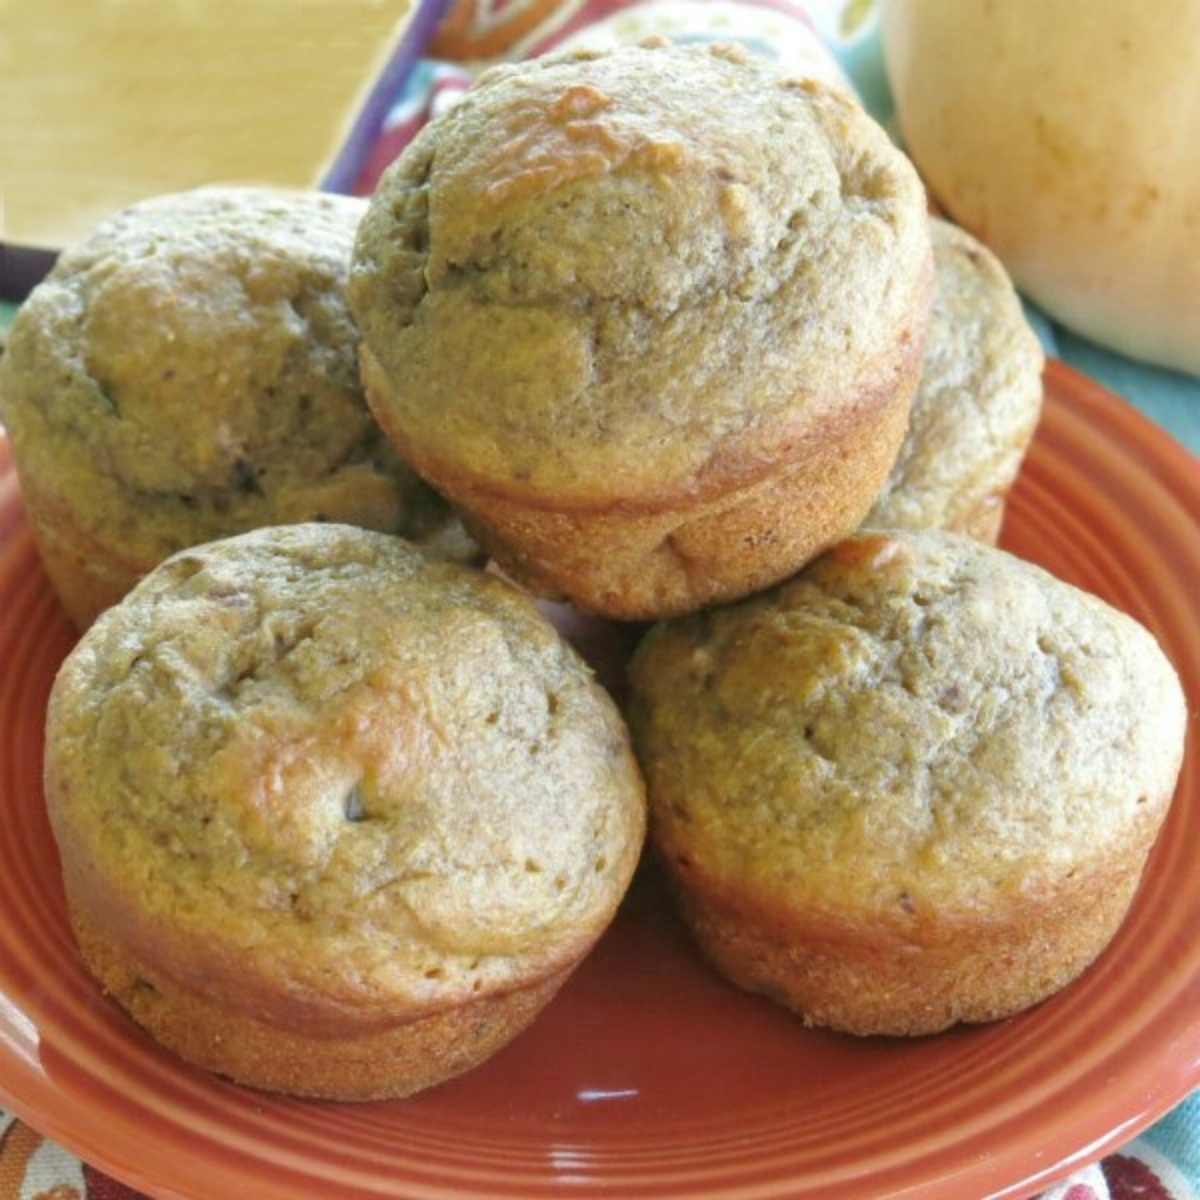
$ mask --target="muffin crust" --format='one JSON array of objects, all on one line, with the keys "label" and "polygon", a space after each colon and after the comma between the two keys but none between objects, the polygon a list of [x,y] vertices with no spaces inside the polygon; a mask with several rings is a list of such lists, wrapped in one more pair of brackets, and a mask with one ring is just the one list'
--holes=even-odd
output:
[{"label": "muffin crust", "polygon": [[[48,723],[47,796],[73,916],[88,961],[107,987],[174,1050],[247,1083],[343,1098],[404,1094],[429,1082],[440,1061],[469,1065],[513,1035],[554,991],[610,920],[638,859],[644,822],[641,783],[621,720],[589,672],[525,598],[500,580],[438,560],[396,539],[345,527],[303,525],[259,532],[183,552],[161,566],[94,626],[65,664],[53,692]],[[477,1026],[486,1045],[446,1045],[429,1060],[431,1028],[456,1039]],[[354,1065],[390,1047],[395,1055],[365,1075]]]},{"label": "muffin crust", "polygon": [[679,890],[684,912],[706,952],[732,980],[789,1004],[809,1022],[857,1033],[915,1034],[1007,1015],[1038,1001],[1079,973],[1109,941],[1127,908],[1174,789],[1182,752],[1186,708],[1176,675],[1149,633],[1129,618],[1035,567],[958,535],[897,532],[850,538],[788,583],[749,602],[656,627],[634,656],[632,724],[650,795],[653,841]]},{"label": "muffin crust", "polygon": [[369,415],[357,376],[357,333],[342,295],[354,233],[365,205],[349,198],[248,188],[209,188],[142,203],[104,222],[88,240],[67,252],[19,312],[0,366],[0,408],[11,435],[22,486],[47,567],[74,620],[84,626],[155,564],[180,548],[256,527],[318,519],[341,521],[438,542],[454,557],[468,558],[474,550],[443,502],[400,461]]},{"label": "muffin crust", "polygon": [[[488,71],[462,102],[423,132],[384,178],[359,231],[348,294],[364,335],[363,368],[372,409],[401,452],[463,508],[490,549],[526,583],[618,617],[677,611],[777,580],[867,509],[898,449],[924,337],[932,270],[921,188],[910,166],[856,104],[814,81],[784,78],[732,47],[654,47],[571,54]],[[725,514],[758,531],[740,587],[720,567],[745,536],[726,527]],[[789,504],[807,489],[815,501],[808,531],[787,528]],[[580,546],[613,565],[615,578],[580,577]],[[661,549],[672,538],[689,543],[690,572]]]},{"label": "muffin crust", "polygon": [[863,524],[867,528],[949,529],[995,543],[1002,525],[1005,498],[1033,436],[1041,410],[1043,353],[1004,268],[985,246],[950,223],[934,218],[930,222],[936,272],[935,296],[919,386],[913,401],[909,429],[889,478]]}]

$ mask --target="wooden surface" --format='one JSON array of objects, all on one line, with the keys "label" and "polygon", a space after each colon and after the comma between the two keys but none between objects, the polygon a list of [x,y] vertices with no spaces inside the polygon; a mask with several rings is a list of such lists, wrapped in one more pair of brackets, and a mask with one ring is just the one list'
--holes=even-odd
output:
[{"label": "wooden surface", "polygon": [[386,59],[410,8],[407,0],[0,0],[0,237],[20,244],[60,246],[83,235],[101,216],[145,196],[216,181],[308,186],[316,184],[341,142],[362,97]]}]

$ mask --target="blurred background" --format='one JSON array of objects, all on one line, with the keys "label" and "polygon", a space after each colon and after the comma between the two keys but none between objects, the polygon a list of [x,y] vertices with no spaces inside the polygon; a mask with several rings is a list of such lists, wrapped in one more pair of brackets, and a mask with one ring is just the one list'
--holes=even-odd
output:
[{"label": "blurred background", "polygon": [[100,217],[145,196],[212,182],[252,182],[370,194],[380,173],[429,117],[454,102],[482,66],[579,43],[609,45],[659,32],[680,40],[734,38],[791,69],[846,80],[912,155],[940,207],[996,250],[1028,300],[1046,347],[1131,399],[1193,448],[1200,446],[1200,120],[1200,0],[1004,0],[528,0],[0,0],[0,327],[53,260],[53,250],[81,238]]}]

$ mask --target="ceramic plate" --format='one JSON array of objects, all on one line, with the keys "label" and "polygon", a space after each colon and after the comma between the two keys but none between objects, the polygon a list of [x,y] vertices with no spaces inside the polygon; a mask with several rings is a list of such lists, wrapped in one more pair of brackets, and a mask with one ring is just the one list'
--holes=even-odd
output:
[{"label": "ceramic plate", "polygon": [[[616,1195],[843,1198],[954,1198],[1026,1195],[1132,1137],[1200,1081],[1200,767],[1193,735],[1178,795],[1131,915],[1110,949],[1082,979],[1052,1000],[1014,1020],[917,1041],[857,1040],[808,1031],[784,1012],[715,979],[689,947],[651,872],[642,875],[605,940],[531,1030],[475,1073],[406,1102],[355,1106],[292,1101],[244,1090],[188,1068],[154,1047],[83,975],[69,933],[39,783],[43,710],[54,671],[74,639],[37,564],[6,449],[0,448],[0,946],[0,1102],[96,1165],[156,1197],[228,1198]],[[1130,612],[1153,629],[1182,673],[1193,705],[1200,703],[1200,632],[1195,597],[1200,575],[1200,474],[1195,460],[1132,409],[1066,368],[1051,365],[1045,419],[1011,502],[1003,544]]]}]

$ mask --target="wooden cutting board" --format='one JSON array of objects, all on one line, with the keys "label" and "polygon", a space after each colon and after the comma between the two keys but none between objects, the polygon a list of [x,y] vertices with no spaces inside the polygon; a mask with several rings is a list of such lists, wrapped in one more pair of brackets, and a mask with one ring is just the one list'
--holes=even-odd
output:
[{"label": "wooden cutting board", "polygon": [[21,245],[60,247],[83,236],[102,216],[146,196],[212,182],[257,182],[306,188],[320,183],[370,89],[411,17],[409,0],[0,0],[0,239]]}]

